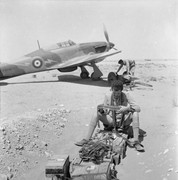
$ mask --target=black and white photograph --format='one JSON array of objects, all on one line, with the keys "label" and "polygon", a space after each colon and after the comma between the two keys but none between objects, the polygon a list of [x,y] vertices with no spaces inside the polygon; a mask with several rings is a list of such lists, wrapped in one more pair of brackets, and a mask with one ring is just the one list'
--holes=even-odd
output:
[{"label": "black and white photograph", "polygon": [[174,180],[178,179],[178,0],[172,0],[27,0],[0,0],[0,147],[0,180]]}]

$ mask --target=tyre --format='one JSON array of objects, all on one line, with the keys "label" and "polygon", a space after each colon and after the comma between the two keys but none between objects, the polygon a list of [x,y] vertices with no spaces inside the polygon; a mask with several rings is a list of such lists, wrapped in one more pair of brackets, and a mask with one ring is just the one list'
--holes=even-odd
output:
[{"label": "tyre", "polygon": [[86,79],[89,78],[89,73],[87,72],[82,72],[80,75],[80,76],[82,79]]}]

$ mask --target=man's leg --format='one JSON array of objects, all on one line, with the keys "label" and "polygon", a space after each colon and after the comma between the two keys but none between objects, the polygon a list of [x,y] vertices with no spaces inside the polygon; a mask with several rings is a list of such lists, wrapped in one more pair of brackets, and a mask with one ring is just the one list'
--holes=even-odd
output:
[{"label": "man's leg", "polygon": [[90,138],[91,138],[96,127],[98,122],[98,118],[99,118],[98,114],[96,115],[94,114],[90,122],[88,131],[86,137],[80,141],[75,143],[75,145],[80,146],[82,146],[87,143]]},{"label": "man's leg", "polygon": [[92,119],[91,120],[89,125],[89,129],[87,135],[85,139],[88,140],[92,137],[94,131],[98,123],[98,121],[102,121],[101,122],[106,125],[111,126],[113,125],[113,121],[111,117],[109,115],[105,115],[104,113],[104,115],[100,115],[98,112],[97,115],[93,115]]},{"label": "man's leg", "polygon": [[133,135],[135,141],[138,141],[139,139],[139,116],[138,112],[134,112],[132,116],[132,121]]},{"label": "man's leg", "polygon": [[140,152],[144,152],[144,148],[143,145],[140,144],[139,139],[139,114],[138,112],[134,112],[133,115],[132,121],[133,135],[133,141],[135,149]]},{"label": "man's leg", "polygon": [[135,66],[134,66],[130,68],[130,73],[133,77],[135,73]]},{"label": "man's leg", "polygon": [[85,139],[88,140],[92,137],[94,131],[97,125],[99,117],[99,115],[96,115],[94,114],[90,122],[88,132]]},{"label": "man's leg", "polygon": [[108,115],[100,115],[98,112],[97,115],[94,114],[90,122],[89,127],[87,134],[85,138],[79,142],[75,143],[76,145],[81,146],[86,143],[88,142],[88,141],[92,136],[95,129],[97,125],[99,120],[102,122],[104,122],[102,123],[106,125],[110,125],[114,124],[112,122],[112,118]]}]

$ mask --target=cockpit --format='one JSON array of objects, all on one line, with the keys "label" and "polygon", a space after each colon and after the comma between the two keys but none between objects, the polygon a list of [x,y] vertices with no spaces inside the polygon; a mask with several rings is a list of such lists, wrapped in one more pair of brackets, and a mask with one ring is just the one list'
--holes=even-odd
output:
[{"label": "cockpit", "polygon": [[72,42],[74,41],[69,40],[68,41],[60,42],[56,44],[60,47],[67,47],[75,45],[77,43]]},{"label": "cockpit", "polygon": [[51,46],[44,48],[42,49],[47,50],[54,50],[63,48],[68,47],[75,45],[77,44],[73,42],[74,41],[68,40],[68,41],[60,42]]}]

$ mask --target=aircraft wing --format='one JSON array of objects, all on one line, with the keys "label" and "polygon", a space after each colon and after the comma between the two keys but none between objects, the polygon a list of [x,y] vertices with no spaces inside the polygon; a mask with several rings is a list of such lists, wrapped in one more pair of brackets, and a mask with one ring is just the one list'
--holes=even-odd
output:
[{"label": "aircraft wing", "polygon": [[101,61],[105,58],[107,57],[121,52],[122,51],[115,51],[113,52],[109,51],[111,52],[106,52],[98,54],[89,54],[78,57],[76,57],[61,63],[57,65],[51,66],[53,67],[48,68],[49,70],[56,69],[71,67],[86,65],[93,62],[94,63],[100,62]]}]

